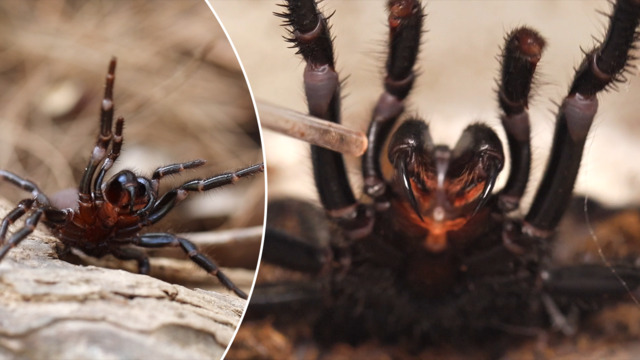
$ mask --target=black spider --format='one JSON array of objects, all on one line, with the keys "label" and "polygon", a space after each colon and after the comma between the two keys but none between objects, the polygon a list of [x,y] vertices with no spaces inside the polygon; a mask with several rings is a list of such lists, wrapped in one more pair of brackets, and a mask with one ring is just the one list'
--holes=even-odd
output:
[{"label": "black spider", "polygon": [[[2,221],[0,228],[0,260],[31,233],[41,220],[65,246],[79,249],[88,255],[98,257],[111,254],[120,259],[137,261],[140,274],[148,274],[150,267],[147,255],[128,245],[151,248],[168,247],[180,247],[197,265],[218,278],[223,285],[245,300],[248,296],[234,284],[217,266],[213,261],[199,251],[192,242],[168,233],[139,233],[142,229],[158,222],[192,192],[202,192],[233,183],[240,178],[253,175],[264,170],[263,164],[257,164],[234,172],[224,173],[209,178],[191,180],[159,196],[158,191],[160,180],[166,176],[205,165],[204,159],[165,166],[156,169],[150,179],[136,174],[129,170],[122,170],[105,182],[104,177],[119,156],[122,145],[124,121],[123,117],[118,117],[113,130],[114,105],[113,99],[116,59],[110,61],[100,115],[100,133],[77,191],[63,191],[49,199],[34,183],[5,170],[0,170],[0,178],[31,193],[32,197],[21,201]],[[5,239],[10,226],[25,214],[29,214],[25,221],[25,226],[15,231],[7,241]]]},{"label": "black spider", "polygon": [[[356,200],[347,177],[341,154],[313,146],[311,150],[315,181],[327,220],[320,220],[312,207],[302,203],[270,203],[262,261],[299,272],[289,279],[258,284],[249,306],[248,318],[270,316],[294,341],[305,337],[299,326],[310,323],[314,340],[324,345],[339,342],[359,343],[371,339],[391,343],[403,343],[419,348],[434,344],[480,343],[503,334],[533,335],[552,325],[566,333],[573,332],[572,314],[600,308],[607,300],[620,301],[640,286],[640,270],[632,259],[617,259],[608,266],[601,264],[557,265],[551,259],[555,230],[569,205],[587,134],[597,109],[597,93],[624,79],[630,51],[637,44],[640,1],[620,0],[615,3],[605,41],[587,53],[559,110],[550,158],[542,181],[524,220],[513,216],[528,183],[531,159],[528,108],[532,79],[546,41],[534,30],[523,26],[508,33],[502,56],[502,71],[497,94],[511,157],[511,168],[505,188],[493,194],[492,189],[505,160],[502,145],[494,131],[482,123],[468,126],[453,149],[432,142],[426,123],[416,118],[405,119],[396,127],[415,78],[414,65],[418,53],[424,17],[422,5],[416,0],[392,0],[388,2],[390,35],[384,90],[375,107],[368,132],[369,146],[362,160],[364,198]],[[306,61],[304,84],[310,115],[333,122],[340,122],[340,81],[335,70],[332,42],[327,21],[314,0],[288,0],[279,16],[285,19],[290,41]],[[386,160],[381,156],[388,138]]]}]

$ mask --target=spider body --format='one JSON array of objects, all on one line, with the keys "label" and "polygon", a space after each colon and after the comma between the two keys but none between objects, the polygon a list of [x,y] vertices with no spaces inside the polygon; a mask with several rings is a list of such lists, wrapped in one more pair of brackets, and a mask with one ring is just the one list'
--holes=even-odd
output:
[{"label": "spider body", "polygon": [[[350,187],[341,154],[313,146],[311,151],[316,185],[327,219],[320,221],[304,203],[270,205],[262,261],[300,273],[289,279],[266,282],[256,288],[248,311],[248,317],[274,316],[276,325],[295,329],[310,321],[313,339],[324,345],[338,342],[359,343],[370,339],[420,348],[433,344],[456,344],[495,339],[498,334],[534,335],[551,326],[567,334],[573,333],[572,313],[596,309],[611,301],[619,301],[640,287],[640,270],[632,259],[617,259],[610,264],[553,264],[554,232],[570,202],[588,130],[597,110],[597,93],[621,79],[635,41],[640,13],[640,2],[623,0],[616,2],[605,41],[586,55],[559,110],[550,159],[534,200],[524,219],[513,216],[528,183],[531,160],[527,106],[535,69],[546,43],[535,30],[521,26],[506,36],[498,94],[511,160],[511,168],[505,188],[493,194],[494,183],[505,162],[503,147],[494,130],[480,123],[467,127],[453,148],[433,143],[426,123],[414,118],[400,120],[415,77],[413,68],[420,44],[423,18],[422,5],[416,1],[392,0],[388,2],[390,36],[384,90],[374,109],[368,131],[369,146],[362,160],[363,198],[358,201]],[[340,123],[340,83],[335,67],[328,22],[313,0],[286,1],[283,14],[292,42],[306,61],[304,81],[310,115]],[[295,339],[305,332],[284,330]]]},{"label": "spider body", "polygon": [[[263,164],[258,164],[233,172],[220,174],[209,178],[192,180],[161,195],[159,189],[160,180],[165,176],[204,165],[205,160],[198,160],[161,167],[155,170],[151,178],[140,176],[129,170],[120,171],[104,182],[105,176],[119,156],[123,140],[124,119],[118,116],[114,129],[113,122],[114,115],[113,96],[116,61],[114,57],[110,63],[106,81],[105,93],[101,108],[99,135],[78,189],[62,190],[50,199],[42,193],[36,184],[6,170],[0,170],[0,178],[31,193],[33,197],[21,201],[2,221],[0,228],[0,260],[33,231],[38,223],[42,222],[67,247],[76,248],[93,257],[100,257],[111,254],[120,259],[137,261],[140,273],[147,274],[150,269],[148,257],[131,246],[150,247],[179,246],[197,265],[218,278],[221,283],[241,297],[247,299],[246,294],[235,285],[217,266],[213,261],[200,252],[195,245],[186,239],[167,233],[139,233],[142,229],[159,221],[191,192],[200,192],[233,183],[240,178],[263,172]],[[9,239],[5,239],[10,226],[27,213],[24,227],[14,232]]]}]

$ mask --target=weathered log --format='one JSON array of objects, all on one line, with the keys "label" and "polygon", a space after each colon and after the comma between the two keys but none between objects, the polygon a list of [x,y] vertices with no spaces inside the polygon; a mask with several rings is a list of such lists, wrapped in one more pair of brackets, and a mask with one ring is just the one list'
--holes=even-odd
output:
[{"label": "weathered log", "polygon": [[[37,230],[11,251],[0,264],[0,358],[37,359],[49,358],[66,359],[215,359],[220,358],[233,336],[246,302],[235,296],[197,289],[192,290],[147,276],[120,270],[74,265],[58,259],[56,248],[58,240]],[[9,207],[1,203],[0,214],[5,214]]]}]

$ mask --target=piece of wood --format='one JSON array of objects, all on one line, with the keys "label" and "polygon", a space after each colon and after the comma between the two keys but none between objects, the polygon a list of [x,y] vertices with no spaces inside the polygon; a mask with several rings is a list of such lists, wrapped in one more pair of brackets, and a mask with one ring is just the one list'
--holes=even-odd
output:
[{"label": "piece of wood", "polygon": [[[36,229],[35,233],[11,251],[0,264],[0,359],[41,359],[46,358],[69,359],[216,359],[221,357],[232,338],[246,304],[244,300],[231,295],[201,290],[192,290],[147,276],[127,272],[90,266],[79,266],[57,259],[56,246],[60,243],[54,238]],[[4,215],[9,207],[2,202],[0,214]]]}]

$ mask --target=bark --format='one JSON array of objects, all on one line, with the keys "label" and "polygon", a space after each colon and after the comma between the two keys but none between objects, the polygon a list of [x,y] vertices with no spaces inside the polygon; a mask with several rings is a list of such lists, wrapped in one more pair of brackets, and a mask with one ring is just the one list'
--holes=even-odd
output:
[{"label": "bark", "polygon": [[[151,277],[123,271],[90,266],[79,266],[57,259],[56,245],[60,243],[54,238],[37,230],[10,252],[0,264],[0,359],[87,359],[219,359],[231,340],[247,302],[235,296],[174,285]],[[8,209],[3,204],[2,214]]]}]

